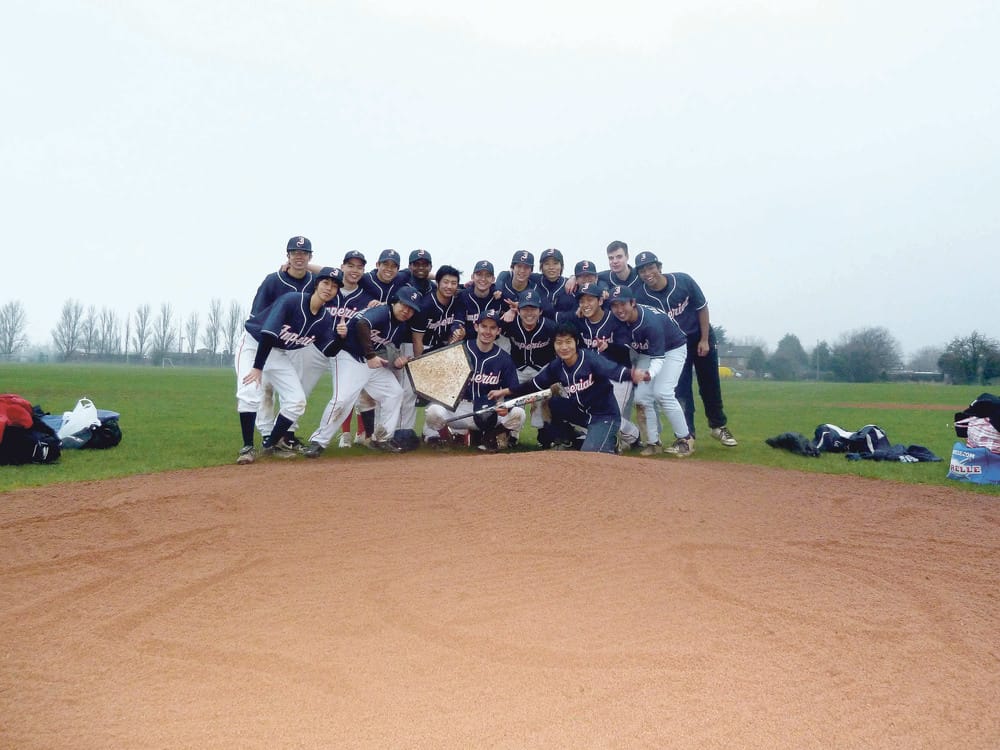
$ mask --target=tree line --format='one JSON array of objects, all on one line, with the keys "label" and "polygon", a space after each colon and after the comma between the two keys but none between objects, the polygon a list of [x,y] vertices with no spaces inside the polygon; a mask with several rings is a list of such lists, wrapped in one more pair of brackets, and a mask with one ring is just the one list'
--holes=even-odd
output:
[{"label": "tree line", "polygon": [[[883,327],[862,328],[845,333],[832,345],[822,340],[808,353],[796,335],[787,333],[772,354],[758,339],[730,340],[724,326],[713,327],[723,359],[730,345],[747,349],[746,369],[755,374],[780,380],[823,379],[851,382],[873,382],[887,379],[904,367],[912,372],[938,372],[955,384],[988,384],[992,378],[1000,377],[1000,342],[976,331],[953,339],[943,348],[925,346],[904,363],[898,341]],[[57,323],[51,333],[56,356],[62,360],[86,358],[116,361],[135,359],[161,365],[169,355],[185,354],[190,358],[199,353],[208,361],[218,361],[218,356],[232,356],[248,312],[234,299],[225,307],[220,299],[211,299],[204,322],[197,311],[182,319],[169,303],[162,303],[155,313],[149,303],[140,304],[135,311],[123,317],[108,307],[86,306],[76,299],[65,300]],[[27,318],[22,302],[13,300],[0,306],[0,356],[9,357],[27,347]]]},{"label": "tree line", "polygon": [[[66,299],[51,334],[56,357],[63,361],[82,358],[112,361],[135,359],[160,364],[171,354],[203,354],[207,360],[217,355],[232,355],[247,316],[246,310],[234,299],[226,308],[220,299],[211,299],[204,322],[197,311],[184,318],[177,314],[170,303],[162,303],[156,313],[149,303],[140,304],[134,311],[124,316],[107,307],[86,306],[77,299]],[[27,318],[21,301],[13,301],[0,306],[0,355],[10,356],[27,347]]]},{"label": "tree line", "polygon": [[[925,347],[917,351],[907,362],[903,361],[900,344],[885,327],[868,327],[847,332],[832,345],[822,340],[808,353],[796,335],[789,333],[780,340],[775,351],[769,354],[765,346],[752,340],[741,345],[751,348],[747,360],[747,368],[757,374],[780,380],[823,379],[850,382],[872,382],[888,380],[905,371],[911,378],[921,374],[938,373],[953,384],[988,384],[992,378],[1000,377],[1000,342],[975,331],[968,335],[955,337],[942,349],[938,347]],[[720,351],[725,353],[726,335],[724,329],[715,328]]]}]

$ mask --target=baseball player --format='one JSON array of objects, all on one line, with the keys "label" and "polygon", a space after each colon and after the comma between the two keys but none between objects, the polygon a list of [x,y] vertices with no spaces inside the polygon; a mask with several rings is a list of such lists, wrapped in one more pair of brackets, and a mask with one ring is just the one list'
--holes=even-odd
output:
[{"label": "baseball player", "polygon": [[425,434],[430,442],[440,441],[444,446],[453,442],[453,431],[460,434],[474,429],[484,434],[480,447],[490,453],[509,447],[510,432],[519,432],[526,418],[522,407],[511,408],[505,415],[494,411],[484,415],[471,416],[452,422],[450,429],[447,422],[460,414],[470,414],[494,405],[494,400],[488,397],[489,391],[504,388],[514,388],[517,384],[516,369],[511,355],[495,344],[499,332],[499,316],[496,310],[484,310],[476,321],[476,338],[472,341],[465,341],[463,346],[472,368],[472,374],[457,410],[453,411],[437,403],[430,404],[425,411]]},{"label": "baseball player", "polygon": [[399,356],[391,362],[377,352],[390,344],[397,349],[409,332],[409,321],[420,307],[421,296],[418,290],[407,285],[397,290],[397,296],[387,305],[374,306],[338,324],[338,335],[343,336],[342,347],[334,358],[334,389],[332,398],[325,409],[318,428],[313,434],[303,455],[309,458],[318,458],[329,445],[345,415],[349,414],[362,390],[366,391],[379,407],[376,411],[376,426],[371,441],[372,447],[394,453],[401,451],[392,439],[399,422],[403,390],[392,370],[404,368],[408,357]]},{"label": "baseball player", "polygon": [[[649,379],[637,384],[635,396],[637,405],[643,407],[647,433],[647,444],[640,455],[649,456],[663,451],[681,457],[690,455],[694,449],[694,440],[690,433],[681,407],[674,393],[686,354],[686,337],[669,315],[652,307],[637,304],[632,288],[624,284],[613,287],[608,298],[613,314],[627,326],[630,336],[630,346],[638,356],[637,364],[640,369],[647,370]],[[659,419],[656,409],[658,405],[667,417],[675,436],[674,442],[664,449],[659,440]]]},{"label": "baseball player", "polygon": [[432,262],[430,253],[423,249],[417,249],[410,253],[408,261],[408,268],[399,272],[401,283],[415,287],[422,294],[427,294],[434,289],[435,283],[430,277]]},{"label": "baseball player", "polygon": [[[259,286],[251,305],[248,319],[251,319],[273,304],[278,297],[289,292],[311,292],[313,288],[314,273],[308,265],[313,253],[310,239],[303,236],[296,236],[289,239],[286,245],[286,268],[267,275]],[[257,428],[264,439],[270,435],[277,411],[273,391],[269,384],[265,384],[257,413]],[[291,431],[285,438],[286,443],[296,448],[302,445]]]},{"label": "baseball player", "polygon": [[[373,298],[360,284],[366,263],[365,256],[359,251],[350,251],[345,254],[341,267],[343,275],[343,285],[328,307],[334,325],[348,321],[358,315],[374,302]],[[315,352],[307,350],[299,355],[301,362],[300,368],[302,384],[308,396],[325,372],[336,373],[335,360],[320,357]],[[351,447],[350,423],[345,421],[346,425],[341,438],[340,447]]]},{"label": "baseball player", "polygon": [[[518,382],[522,383],[531,379],[556,356],[552,345],[556,323],[548,318],[542,317],[542,296],[539,288],[535,287],[522,292],[518,298],[516,314],[513,307],[501,316],[501,331],[510,341],[510,353],[517,369]],[[547,419],[548,409],[545,401],[540,405],[535,403],[531,411],[531,425],[537,429],[541,429]]]},{"label": "baseball player", "polygon": [[554,347],[557,358],[553,360],[534,377],[513,388],[505,387],[491,391],[487,397],[492,400],[523,395],[547,388],[557,383],[561,384],[560,394],[566,397],[551,399],[552,427],[562,444],[572,440],[575,434],[571,424],[587,429],[581,451],[616,453],[616,438],[621,420],[621,414],[611,386],[612,381],[643,381],[647,371],[614,364],[591,349],[583,349],[578,330],[572,323],[564,322],[556,325]]},{"label": "baseball player", "polygon": [[539,263],[541,275],[538,285],[543,301],[543,314],[547,317],[554,319],[558,313],[576,311],[577,303],[573,294],[566,289],[566,278],[562,276],[564,265],[563,254],[557,249],[551,248],[543,251],[540,256]]},{"label": "baseball player", "polygon": [[481,313],[490,308],[502,313],[504,308],[494,283],[495,279],[493,264],[487,260],[476,261],[472,275],[471,285],[464,286],[459,294],[461,303],[465,309],[466,317],[466,338],[471,340],[476,336],[475,323]]},{"label": "baseball player", "polygon": [[511,307],[515,306],[520,293],[530,288],[538,287],[542,275],[533,273],[534,265],[534,257],[532,253],[527,251],[517,251],[512,257],[509,271],[502,271],[496,279],[496,288],[501,292],[501,298]]},{"label": "baseball player", "polygon": [[695,436],[693,386],[693,372],[697,375],[699,391],[712,437],[720,441],[724,446],[733,447],[739,444],[727,426],[727,417],[723,408],[717,342],[710,321],[709,309],[703,292],[692,277],[684,273],[663,274],[661,262],[653,252],[641,252],[636,257],[636,269],[643,283],[636,291],[639,301],[667,312],[677,323],[686,336],[687,354],[677,387],[677,396],[682,405],[690,432]]},{"label": "baseball player", "polygon": [[431,293],[424,296],[420,311],[411,322],[413,348],[415,357],[461,340],[465,337],[465,310],[458,294],[461,271],[449,265],[443,265],[438,268],[435,278],[436,287]]},{"label": "baseball player", "polygon": [[596,265],[592,261],[584,260],[577,263],[574,269],[574,275],[568,278],[565,285],[566,290],[573,295],[579,287],[585,284],[592,284],[598,282],[598,271]]},{"label": "baseball player", "polygon": [[292,425],[306,410],[306,398],[298,373],[287,353],[315,345],[326,357],[334,357],[340,349],[340,342],[334,333],[327,305],[339,289],[343,276],[339,269],[330,268],[319,272],[313,293],[290,292],[281,296],[271,305],[246,322],[244,335],[236,350],[234,361],[237,374],[237,404],[243,440],[243,446],[237,458],[237,464],[252,464],[256,457],[253,436],[255,421],[265,379],[277,393],[281,402],[281,408],[269,436],[263,441],[263,454],[290,457],[296,455],[283,441]]},{"label": "baseball player", "polygon": [[607,248],[607,254],[609,269],[598,274],[600,280],[604,282],[609,288],[620,285],[626,285],[633,288],[633,292],[640,285],[641,281],[635,269],[628,264],[629,253],[627,243],[617,240],[610,243]]},{"label": "baseball player", "polygon": [[[578,312],[559,314],[559,321],[573,323],[579,331],[582,345],[620,366],[631,367],[630,346],[631,337],[628,328],[615,316],[604,309],[603,304],[607,291],[603,284],[595,281],[577,288]],[[633,383],[629,380],[620,381],[612,380],[612,389],[621,414],[620,432],[623,450],[639,447],[640,429],[630,420],[633,391]]]},{"label": "baseball player", "polygon": [[377,261],[376,268],[366,273],[361,279],[361,285],[370,296],[379,303],[385,304],[399,287],[403,285],[403,279],[399,277],[400,265],[400,254],[392,249],[385,249],[380,254]]}]

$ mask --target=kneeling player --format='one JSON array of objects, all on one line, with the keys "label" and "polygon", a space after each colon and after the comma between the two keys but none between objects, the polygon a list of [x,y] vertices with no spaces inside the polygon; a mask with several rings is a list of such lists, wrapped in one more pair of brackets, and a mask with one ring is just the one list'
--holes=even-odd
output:
[{"label": "kneeling player", "polygon": [[[474,341],[466,341],[463,346],[472,368],[472,375],[457,410],[458,414],[476,412],[492,406],[494,400],[487,395],[492,389],[517,386],[516,368],[510,355],[495,343],[499,333],[499,316],[496,310],[484,310],[478,317],[475,326],[477,335]],[[483,432],[482,448],[489,452],[507,448],[511,432],[517,433],[523,425],[525,418],[525,410],[516,406],[503,415],[493,411],[484,415],[470,416],[451,422],[452,429],[461,434],[470,430],[478,430]],[[430,404],[425,411],[425,427],[438,433],[439,438],[447,444],[451,442],[452,434],[448,424],[457,414],[439,404]]]},{"label": "kneeling player", "polygon": [[561,384],[561,392],[564,398],[551,398],[552,428],[558,439],[571,440],[574,434],[571,425],[583,426],[587,431],[581,451],[615,453],[621,413],[612,388],[612,382],[643,382],[647,371],[617,365],[593,351],[582,347],[578,330],[572,323],[565,322],[558,325],[555,331],[554,342],[556,357],[532,379],[513,388],[502,388],[491,391],[488,396],[491,400],[502,399],[508,396],[518,396],[545,389],[555,384]]}]

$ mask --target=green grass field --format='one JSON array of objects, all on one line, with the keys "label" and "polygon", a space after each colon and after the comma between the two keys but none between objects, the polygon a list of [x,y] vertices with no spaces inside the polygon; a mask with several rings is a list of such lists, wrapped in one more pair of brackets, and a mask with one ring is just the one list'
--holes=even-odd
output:
[{"label": "green grass field", "polygon": [[[699,412],[698,428],[700,435],[692,461],[718,461],[967,488],[971,491],[1000,494],[1000,489],[961,484],[944,478],[955,437],[952,425],[953,413],[962,409],[984,390],[981,386],[956,387],[933,384],[882,384],[802,383],[726,380],[723,385],[729,424],[741,445],[727,449],[708,437],[707,428]],[[17,394],[55,414],[72,409],[79,397],[90,397],[98,407],[122,412],[123,443],[111,450],[66,450],[56,465],[0,466],[0,491],[63,482],[71,482],[233,463],[241,442],[235,407],[235,379],[230,369],[158,368],[64,364],[26,365],[4,363],[0,365],[0,392]],[[851,431],[871,422],[883,428],[893,443],[924,445],[945,460],[941,463],[902,464],[847,460],[841,455],[830,454],[810,459],[768,447],[763,439],[788,431],[800,432],[811,438],[816,425],[829,422]],[[299,434],[306,438],[318,421],[331,389],[328,378],[313,394]],[[333,448],[318,461],[336,461],[339,456],[372,453],[361,447],[344,451]],[[530,445],[535,432],[529,427],[522,434],[522,442]],[[627,460],[678,460],[665,456],[655,459]]]}]

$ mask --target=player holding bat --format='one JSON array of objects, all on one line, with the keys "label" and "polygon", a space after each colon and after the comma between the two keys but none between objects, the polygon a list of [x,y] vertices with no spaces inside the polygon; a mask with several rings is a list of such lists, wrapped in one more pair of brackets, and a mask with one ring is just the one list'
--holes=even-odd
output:
[{"label": "player holding bat", "polygon": [[[621,422],[621,412],[613,393],[612,382],[644,382],[647,371],[618,365],[592,350],[583,348],[578,329],[572,323],[564,322],[555,327],[554,342],[556,357],[532,379],[512,388],[506,387],[493,390],[487,396],[492,400],[521,395],[558,385],[563,398],[550,399],[552,439],[555,445],[572,444],[575,434],[573,424],[588,430],[581,449],[588,452],[616,453],[617,435]],[[630,425],[637,435],[637,430],[634,425]]]},{"label": "player holding bat", "polygon": [[[430,404],[425,411],[425,430],[429,444],[450,445],[453,431],[463,434],[470,430],[482,431],[483,439],[480,447],[489,453],[506,448],[510,445],[510,433],[519,431],[525,421],[525,410],[519,406],[506,410],[489,409],[484,413],[476,413],[494,405],[495,398],[487,395],[497,388],[517,386],[517,372],[512,357],[495,343],[500,331],[498,311],[491,309],[482,311],[476,321],[476,339],[462,344],[473,371],[458,409],[454,412],[439,404]],[[467,412],[468,416],[458,419],[454,417]]]}]

